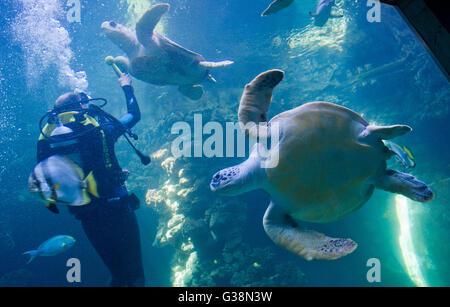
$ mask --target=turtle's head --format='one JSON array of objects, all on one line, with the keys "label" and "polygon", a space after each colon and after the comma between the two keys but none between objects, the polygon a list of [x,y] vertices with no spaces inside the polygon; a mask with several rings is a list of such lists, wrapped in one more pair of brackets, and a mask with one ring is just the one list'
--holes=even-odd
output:
[{"label": "turtle's head", "polygon": [[265,169],[261,167],[262,161],[259,152],[260,144],[256,143],[253,147],[250,155],[248,159],[242,163],[238,165],[224,169],[214,174],[210,186],[210,190],[220,195],[233,196],[239,195],[246,192],[261,188],[264,189],[267,183],[267,177]]},{"label": "turtle's head", "polygon": [[124,51],[130,56],[135,52],[138,45],[138,40],[137,40],[135,32],[130,29],[129,28],[114,21],[106,21],[102,23],[101,27],[107,37],[115,44]]},{"label": "turtle's head", "polygon": [[232,196],[239,195],[246,192],[265,187],[267,178],[265,169],[261,168],[260,158],[253,152],[247,160],[238,165],[224,169],[214,174],[209,188],[214,192],[220,195]]},{"label": "turtle's head", "polygon": [[211,180],[210,187],[211,191],[221,195],[233,196],[238,195],[244,192],[243,190],[245,185],[243,185],[243,180],[241,179],[242,175],[239,166],[235,166],[233,167],[227,168],[220,171],[213,175],[212,182]]}]

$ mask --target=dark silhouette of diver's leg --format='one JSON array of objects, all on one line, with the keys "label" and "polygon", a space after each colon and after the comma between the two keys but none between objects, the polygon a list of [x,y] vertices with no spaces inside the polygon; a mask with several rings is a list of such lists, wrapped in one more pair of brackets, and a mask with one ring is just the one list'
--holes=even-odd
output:
[{"label": "dark silhouette of diver's leg", "polygon": [[145,281],[143,269],[140,236],[139,229],[136,216],[134,212],[128,212],[118,216],[114,224],[118,227],[119,231],[116,243],[117,256],[120,260],[121,273],[120,278],[125,284],[123,286],[141,287],[145,285]]},{"label": "dark silhouette of diver's leg", "polygon": [[90,212],[89,216],[85,216],[81,219],[83,228],[89,240],[108,268],[112,276],[110,286],[144,286],[145,282],[143,270],[141,251],[139,230],[136,218],[135,213],[122,204],[116,203],[101,204],[97,209]]},{"label": "dark silhouette of diver's leg", "polygon": [[120,286],[120,263],[119,259],[116,255],[117,253],[115,249],[115,240],[112,236],[112,233],[116,232],[113,225],[112,225],[107,217],[96,214],[92,214],[89,218],[84,218],[81,220],[83,228],[88,239],[112,275],[111,279],[110,286]]}]

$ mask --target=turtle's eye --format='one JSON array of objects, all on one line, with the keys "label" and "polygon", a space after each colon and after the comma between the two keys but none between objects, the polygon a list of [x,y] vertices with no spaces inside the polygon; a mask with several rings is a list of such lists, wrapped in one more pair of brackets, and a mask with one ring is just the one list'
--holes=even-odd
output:
[{"label": "turtle's eye", "polygon": [[214,181],[219,181],[221,177],[222,176],[218,173],[219,174],[216,174],[213,178]]},{"label": "turtle's eye", "polygon": [[115,28],[117,25],[117,23],[113,21],[111,21],[110,24],[111,27]]}]

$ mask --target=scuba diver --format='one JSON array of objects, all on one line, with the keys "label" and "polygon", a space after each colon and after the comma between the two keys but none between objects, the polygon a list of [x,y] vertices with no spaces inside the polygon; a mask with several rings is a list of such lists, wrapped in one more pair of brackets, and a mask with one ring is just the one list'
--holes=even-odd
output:
[{"label": "scuba diver", "polygon": [[[133,194],[129,195],[125,183],[129,172],[120,167],[114,151],[114,144],[123,134],[146,166],[150,162],[150,158],[144,155],[135,148],[128,137],[138,138],[130,130],[141,119],[140,110],[134,92],[129,74],[122,74],[118,81],[126,97],[127,113],[118,120],[92,102],[103,101],[104,105],[108,102],[102,98],[91,99],[86,93],[65,93],[56,100],[53,110],[48,112],[41,120],[40,125],[41,135],[38,142],[37,151],[38,166],[44,170],[40,180],[33,172],[28,185],[44,198],[44,193],[38,189],[45,185],[52,195],[45,198],[49,203],[46,207],[55,213],[60,213],[56,205],[61,204],[69,205],[69,212],[79,220],[87,237],[109,270],[112,276],[110,286],[145,286],[145,281],[142,260],[139,228],[134,210],[139,209],[139,199]],[[68,185],[61,187],[61,183],[53,182],[59,169],[50,163],[59,163],[68,169],[72,164],[83,180],[84,174],[90,174],[89,186],[96,186],[88,191],[96,191],[83,198],[88,200],[75,205],[67,201],[63,202],[71,192]],[[71,163],[60,163],[60,157]],[[68,172],[59,167],[61,173]],[[63,189],[65,194],[60,194]],[[46,120],[46,126],[42,126]]]}]

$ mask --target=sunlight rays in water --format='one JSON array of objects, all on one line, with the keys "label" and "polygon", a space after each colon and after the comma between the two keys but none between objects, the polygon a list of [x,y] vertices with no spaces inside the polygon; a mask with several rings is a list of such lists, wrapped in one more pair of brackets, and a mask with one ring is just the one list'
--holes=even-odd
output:
[{"label": "sunlight rays in water", "polygon": [[419,263],[419,260],[415,252],[413,241],[412,226],[411,228],[412,223],[410,217],[410,211],[408,206],[408,202],[407,198],[401,195],[397,195],[395,198],[397,217],[399,225],[400,230],[400,234],[398,239],[404,263],[406,267],[409,276],[416,286],[423,287],[428,286],[426,281],[423,276]]}]

